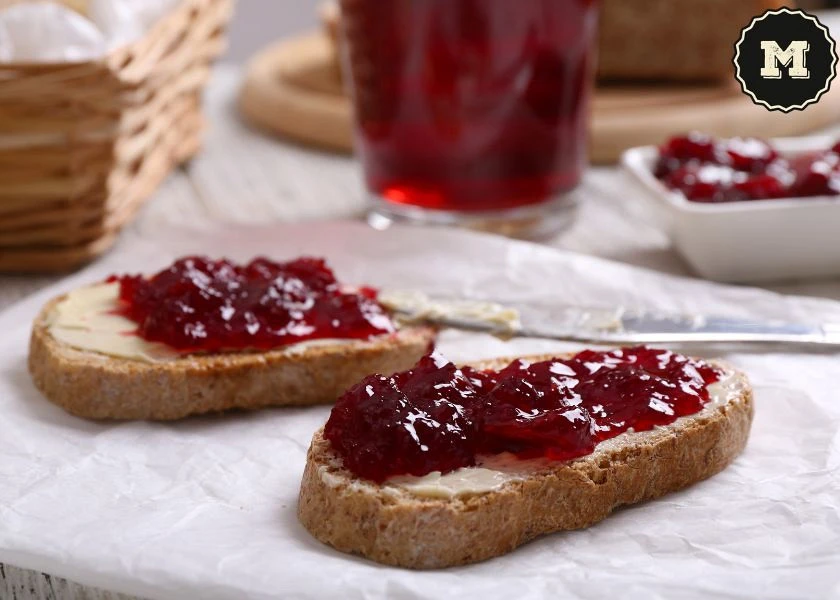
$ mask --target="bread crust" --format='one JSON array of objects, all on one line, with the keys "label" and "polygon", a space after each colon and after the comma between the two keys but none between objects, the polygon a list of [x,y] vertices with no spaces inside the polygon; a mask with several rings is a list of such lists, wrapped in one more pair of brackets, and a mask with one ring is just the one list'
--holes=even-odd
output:
[{"label": "bread crust", "polygon": [[752,392],[744,375],[735,371],[740,391],[737,397],[680,420],[670,426],[636,434],[632,443],[611,440],[600,444],[592,454],[578,459],[549,466],[521,480],[509,482],[496,491],[451,499],[423,498],[397,488],[386,488],[358,478],[344,468],[320,429],[315,434],[308,454],[299,497],[298,514],[301,523],[319,540],[341,551],[360,555],[384,564],[417,569],[441,568],[477,562],[504,554],[542,534],[587,527],[604,519],[617,507],[655,498],[715,475],[734,460],[746,445],[753,414]]},{"label": "bread crust", "polygon": [[352,343],[308,347],[292,354],[282,350],[183,356],[173,360],[150,362],[111,357],[94,352],[79,350],[57,341],[49,332],[47,317],[63,296],[48,303],[35,320],[30,339],[29,370],[36,386],[49,400],[75,415],[91,419],[138,420],[172,420],[198,414],[236,409],[256,409],[272,406],[302,406],[333,402],[344,390],[372,372],[390,372],[410,368],[428,349],[435,339],[435,329],[428,327],[412,327],[399,330],[396,334]]}]

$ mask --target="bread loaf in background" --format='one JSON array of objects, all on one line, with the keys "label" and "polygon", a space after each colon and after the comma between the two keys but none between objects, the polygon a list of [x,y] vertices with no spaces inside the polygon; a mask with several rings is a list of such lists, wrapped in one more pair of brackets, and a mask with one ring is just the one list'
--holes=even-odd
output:
[{"label": "bread loaf in background", "polygon": [[734,43],[739,39],[741,30],[755,17],[767,10],[795,4],[781,0],[602,0],[600,27],[598,79],[639,80],[720,80],[733,78]]}]

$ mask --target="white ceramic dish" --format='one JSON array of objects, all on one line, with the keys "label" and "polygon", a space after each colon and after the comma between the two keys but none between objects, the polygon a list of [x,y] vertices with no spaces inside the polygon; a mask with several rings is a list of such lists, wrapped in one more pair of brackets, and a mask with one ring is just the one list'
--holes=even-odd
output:
[{"label": "white ceramic dish", "polygon": [[[661,213],[674,245],[689,264],[702,276],[709,279],[732,282],[752,282],[823,277],[840,275],[840,197],[799,198],[707,204],[688,201],[682,194],[670,190],[654,177],[652,169],[658,153],[656,146],[647,146],[629,149],[622,155],[622,164],[642,185],[654,201],[657,212]],[[782,154],[790,156],[829,148],[835,139],[824,136],[818,137],[778,139],[771,142]]]}]

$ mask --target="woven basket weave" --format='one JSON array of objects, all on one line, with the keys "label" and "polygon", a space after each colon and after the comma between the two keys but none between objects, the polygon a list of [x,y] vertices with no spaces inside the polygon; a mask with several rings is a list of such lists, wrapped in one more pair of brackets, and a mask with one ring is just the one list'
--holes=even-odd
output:
[{"label": "woven basket weave", "polygon": [[144,38],[97,61],[69,64],[0,64],[0,271],[56,271],[74,268],[106,250],[143,201],[149,197],[172,169],[196,153],[200,145],[205,121],[201,112],[201,94],[210,74],[211,63],[224,50],[224,30],[232,11],[232,0],[184,0],[173,12],[156,24]]}]

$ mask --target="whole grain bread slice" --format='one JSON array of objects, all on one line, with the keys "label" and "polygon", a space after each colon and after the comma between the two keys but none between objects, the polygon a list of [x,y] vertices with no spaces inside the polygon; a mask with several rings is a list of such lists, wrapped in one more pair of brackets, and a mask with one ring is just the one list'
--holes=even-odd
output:
[{"label": "whole grain bread slice", "polygon": [[282,350],[188,355],[164,361],[150,362],[113,357],[72,347],[59,341],[49,333],[48,316],[63,297],[59,297],[47,304],[35,320],[30,339],[29,370],[36,386],[51,401],[77,416],[94,419],[172,420],[198,414],[236,409],[255,409],[272,406],[301,406],[333,402],[344,390],[370,373],[380,371],[390,372],[409,368],[428,350],[435,337],[434,329],[427,327],[401,328],[394,334],[364,341],[312,346],[293,352]]},{"label": "whole grain bread slice", "polygon": [[[477,562],[507,553],[536,537],[556,531],[585,528],[604,519],[617,507],[659,497],[710,477],[729,465],[746,445],[753,414],[752,393],[745,375],[725,366],[731,372],[733,392],[725,402],[707,405],[700,413],[679,419],[671,425],[644,432],[627,433],[599,444],[592,454],[575,460],[548,465],[494,491],[446,499],[421,497],[397,486],[383,486],[356,477],[344,467],[320,429],[313,438],[301,484],[298,509],[299,520],[317,539],[341,551],[357,554],[384,564],[420,569],[441,568]],[[478,368],[501,368],[510,360],[479,362]],[[551,357],[527,357],[533,362]]]}]

